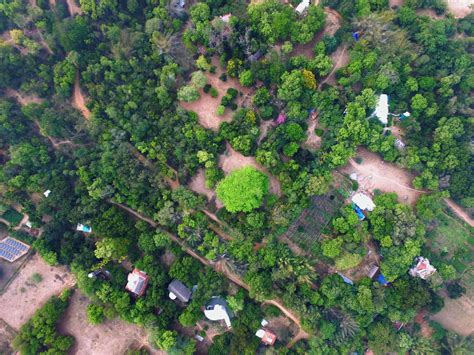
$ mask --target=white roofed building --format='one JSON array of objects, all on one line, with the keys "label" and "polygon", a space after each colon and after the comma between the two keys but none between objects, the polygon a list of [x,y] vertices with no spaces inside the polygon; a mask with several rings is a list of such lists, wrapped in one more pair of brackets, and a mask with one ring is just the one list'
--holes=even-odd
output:
[{"label": "white roofed building", "polygon": [[302,0],[298,5],[295,10],[300,14],[303,14],[306,9],[310,6],[310,0]]},{"label": "white roofed building", "polygon": [[228,328],[231,328],[231,321],[230,319],[232,315],[227,308],[226,301],[218,297],[213,297],[209,303],[205,306],[204,313],[206,318],[212,321],[221,321],[223,320]]},{"label": "white roofed building", "polygon": [[352,202],[358,206],[361,210],[373,211],[373,210],[376,206],[370,197],[362,193],[356,193],[352,198]]},{"label": "white roofed building", "polygon": [[373,115],[375,115],[381,123],[385,125],[388,123],[389,107],[389,102],[388,95],[385,94],[381,94],[378,99],[376,107],[374,112]]}]

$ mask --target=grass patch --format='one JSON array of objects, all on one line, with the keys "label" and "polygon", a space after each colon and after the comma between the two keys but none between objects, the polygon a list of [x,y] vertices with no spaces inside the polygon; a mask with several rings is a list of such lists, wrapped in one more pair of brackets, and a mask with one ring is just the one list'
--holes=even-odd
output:
[{"label": "grass patch", "polygon": [[438,251],[452,256],[462,249],[471,248],[474,241],[474,237],[471,235],[471,231],[454,218],[441,211],[436,217],[436,226],[427,234],[431,240],[434,251]]},{"label": "grass patch", "polygon": [[6,220],[13,226],[14,226],[18,225],[21,221],[23,217],[23,215],[14,209],[10,208],[10,209],[3,213],[2,217]]},{"label": "grass patch", "polygon": [[31,277],[31,281],[36,284],[37,284],[41,283],[43,279],[42,275],[38,273],[34,273]]}]

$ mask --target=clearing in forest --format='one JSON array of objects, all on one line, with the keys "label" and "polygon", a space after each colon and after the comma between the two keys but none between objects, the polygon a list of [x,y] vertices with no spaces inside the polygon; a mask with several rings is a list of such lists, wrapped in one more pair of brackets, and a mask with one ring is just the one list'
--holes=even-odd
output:
[{"label": "clearing in forest", "polygon": [[[127,323],[117,318],[113,320],[106,320],[103,324],[92,325],[88,322],[86,312],[87,305],[90,303],[89,299],[78,290],[76,290],[70,299],[68,308],[59,327],[59,331],[64,334],[72,335],[75,339],[75,343],[69,353],[77,355],[82,355],[125,354],[128,349],[132,348],[134,349],[145,348],[149,351],[152,350],[147,341],[147,334],[144,328],[130,323]],[[164,352],[156,351],[150,352],[153,354],[164,354]]]},{"label": "clearing in forest", "polygon": [[205,178],[205,174],[204,169],[199,169],[197,173],[191,180],[189,184],[189,188],[193,191],[199,194],[205,195],[206,196],[208,201],[212,201],[215,197],[215,193],[213,190],[206,187]]},{"label": "clearing in forest", "polygon": [[455,18],[463,18],[467,16],[473,11],[474,5],[474,1],[472,0],[447,0],[447,6],[449,11],[453,14]]},{"label": "clearing in forest", "polygon": [[87,121],[90,117],[90,112],[86,106],[85,103],[86,102],[80,86],[80,76],[78,71],[76,75],[73,92],[72,102],[72,106],[80,111]]},{"label": "clearing in forest", "polygon": [[411,182],[414,177],[410,172],[392,163],[384,162],[382,158],[377,154],[371,152],[364,148],[357,149],[357,157],[362,160],[359,164],[352,158],[346,166],[340,169],[340,171],[349,175],[353,173],[357,173],[359,186],[358,191],[373,194],[374,190],[379,190],[383,192],[395,192],[401,201],[410,205],[414,205],[420,194],[425,192],[411,187]]},{"label": "clearing in forest", "polygon": [[212,65],[216,66],[216,73],[212,73],[206,72],[209,84],[218,91],[218,95],[215,99],[208,93],[204,93],[202,89],[199,90],[200,94],[200,98],[193,102],[180,102],[180,106],[189,111],[195,112],[198,116],[199,122],[203,127],[217,131],[222,121],[230,122],[234,113],[230,108],[226,108],[224,116],[218,116],[216,112],[222,98],[226,93],[227,89],[234,88],[240,92],[236,99],[236,103],[239,107],[245,101],[248,95],[252,92],[252,88],[246,88],[241,86],[238,79],[227,76],[227,81],[220,80],[219,78],[225,71],[221,68],[217,58],[212,58]]},{"label": "clearing in forest", "polygon": [[225,153],[219,156],[219,167],[224,171],[227,176],[231,171],[242,168],[246,166],[251,166],[259,170],[264,173],[269,177],[270,183],[270,193],[281,196],[281,188],[280,183],[277,178],[272,175],[263,167],[256,161],[255,157],[247,157],[236,151],[232,149],[229,143],[227,143]]},{"label": "clearing in forest", "polygon": [[316,150],[320,148],[322,141],[321,137],[317,135],[316,136],[315,129],[320,127],[319,126],[318,114],[319,113],[315,112],[311,114],[308,120],[307,139],[304,143],[303,146],[309,149],[310,150]]},{"label": "clearing in forest", "polygon": [[[0,297],[0,319],[3,319],[8,325],[17,330],[28,320],[32,317],[35,311],[47,302],[51,296],[60,294],[65,289],[72,286],[75,282],[73,276],[63,267],[54,267],[47,264],[39,255],[35,254],[25,265]],[[34,281],[34,274],[41,274],[41,281]]]}]

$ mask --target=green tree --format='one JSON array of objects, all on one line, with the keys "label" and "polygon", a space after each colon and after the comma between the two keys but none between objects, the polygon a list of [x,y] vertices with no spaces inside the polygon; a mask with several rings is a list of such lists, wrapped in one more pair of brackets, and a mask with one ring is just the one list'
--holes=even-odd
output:
[{"label": "green tree", "polygon": [[87,316],[89,323],[93,324],[94,325],[102,323],[105,320],[104,309],[103,307],[92,303],[87,306]]},{"label": "green tree", "polygon": [[223,180],[218,184],[216,189],[217,197],[221,200],[228,211],[233,212],[248,212],[262,205],[263,199],[268,192],[269,186],[269,180],[267,176],[254,168],[249,166],[232,172]]},{"label": "green tree", "polygon": [[188,102],[192,102],[198,100],[200,96],[199,92],[196,88],[195,86],[189,85],[188,86],[184,86],[179,89],[177,94],[178,100]]}]

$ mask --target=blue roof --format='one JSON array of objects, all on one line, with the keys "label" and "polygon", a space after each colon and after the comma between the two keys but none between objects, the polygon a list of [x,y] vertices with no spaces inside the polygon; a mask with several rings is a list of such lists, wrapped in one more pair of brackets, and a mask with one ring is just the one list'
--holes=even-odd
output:
[{"label": "blue roof", "polygon": [[383,274],[380,273],[377,278],[377,281],[381,284],[385,286],[389,284],[388,283]]}]

